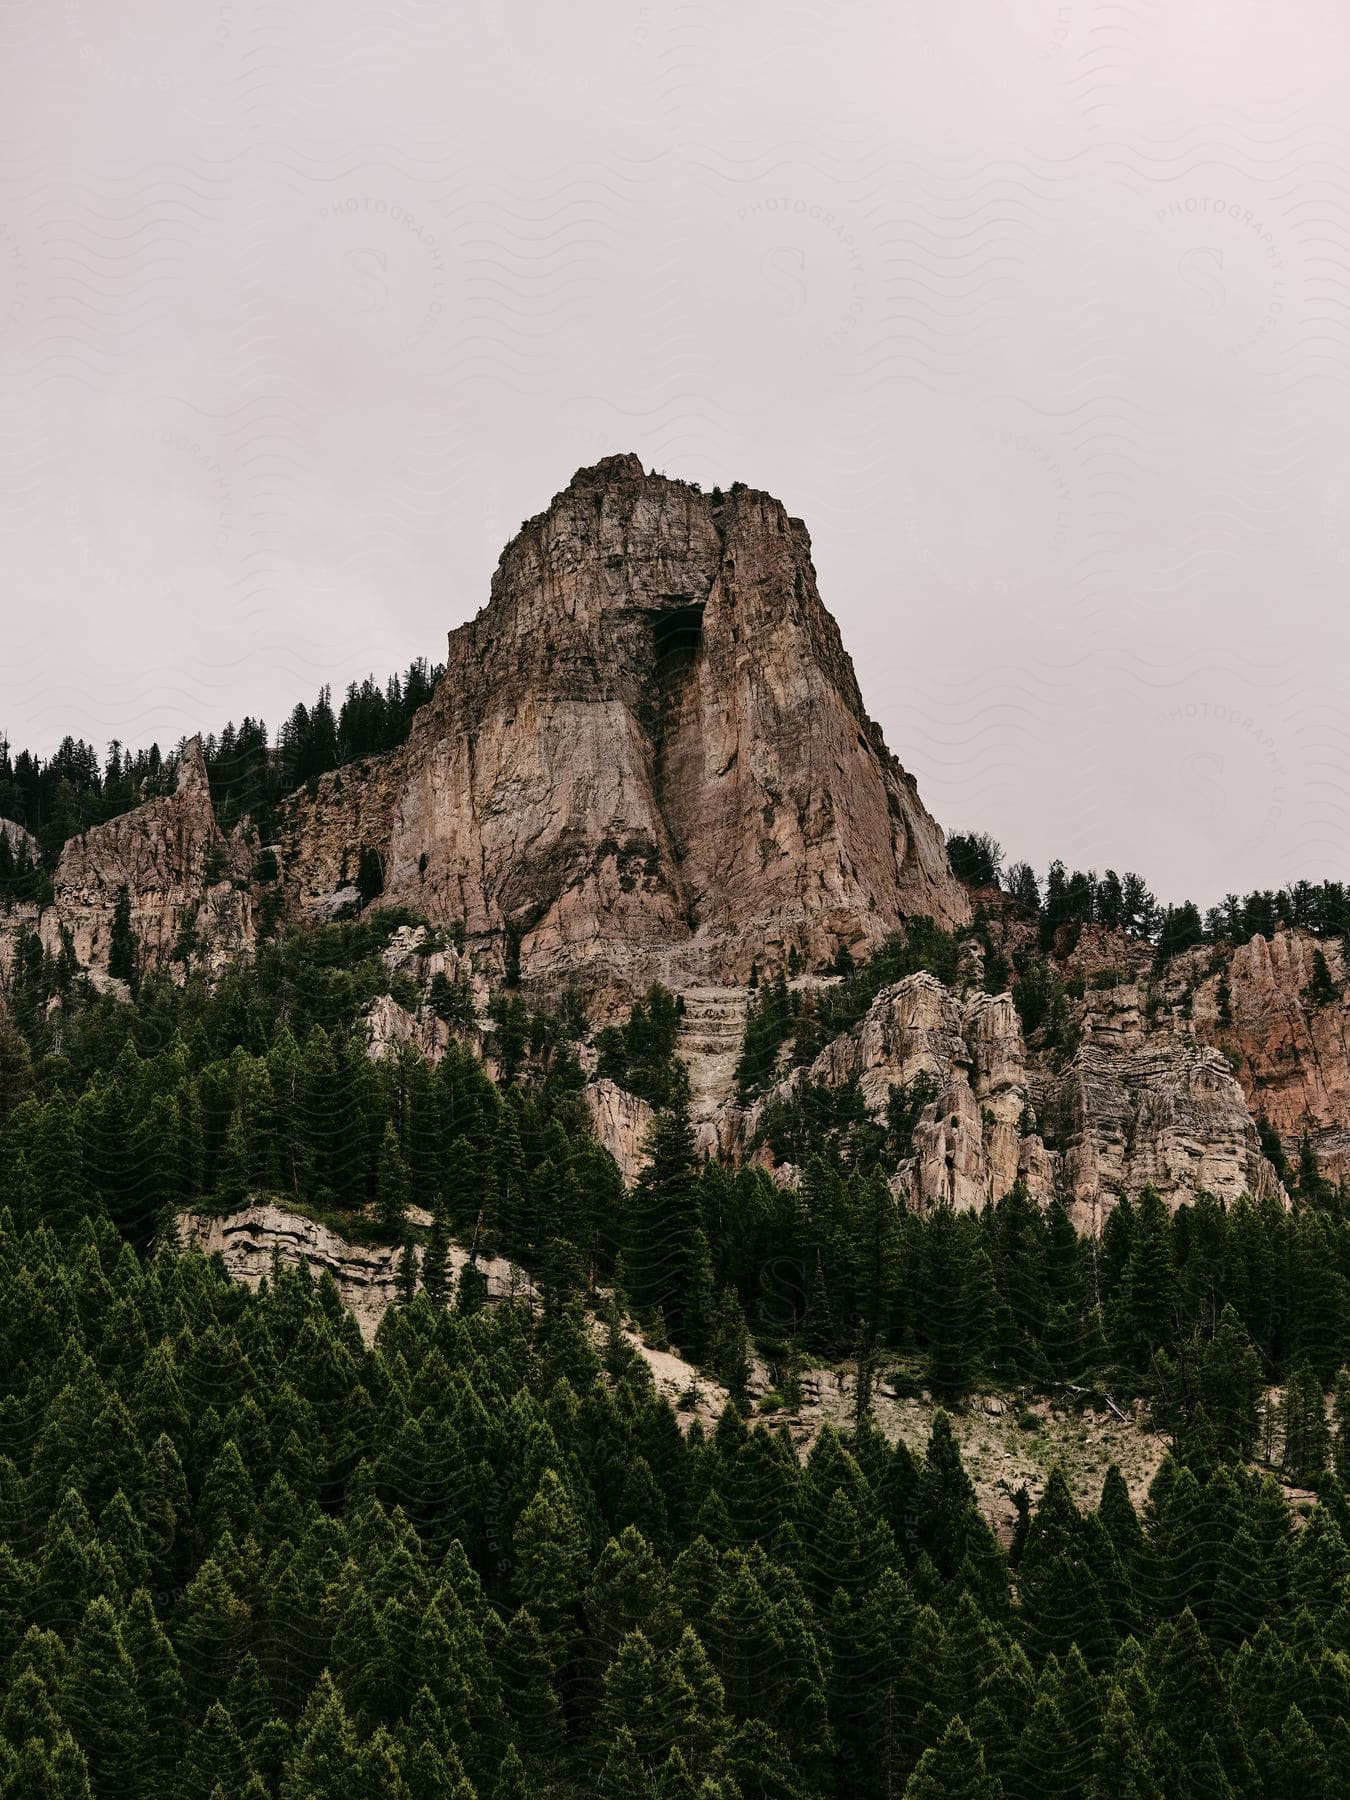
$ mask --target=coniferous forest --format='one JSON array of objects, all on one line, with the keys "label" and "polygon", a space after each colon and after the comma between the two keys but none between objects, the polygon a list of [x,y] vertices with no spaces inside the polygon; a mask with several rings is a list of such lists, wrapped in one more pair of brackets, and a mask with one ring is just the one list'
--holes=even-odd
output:
[{"label": "coniferous forest", "polygon": [[[787,1123],[804,1168],[798,1188],[697,1158],[674,1046],[675,1009],[658,989],[596,1043],[603,1067],[658,1105],[649,1167],[629,1192],[585,1123],[574,1019],[493,998],[498,1084],[469,1045],[372,1062],[359,1024],[369,1000],[400,985],[379,954],[402,917],[369,910],[357,921],[275,939],[213,983],[143,975],[131,1001],[103,995],[29,939],[0,1024],[1,1536],[0,1794],[326,1798],[330,1796],[559,1796],[1342,1795],[1350,1770],[1350,1225],[1341,1195],[1305,1169],[1297,1205],[1199,1200],[1173,1214],[1149,1191],[1115,1209],[1098,1244],[1015,1188],[985,1214],[898,1211],[884,1179],[914,1115],[903,1095],[881,1128],[846,1094],[814,1097]],[[984,1388],[1140,1411],[1168,1447],[1148,1492],[1133,1495],[1115,1467],[1085,1508],[1058,1473],[1000,1541],[962,1464],[951,1420]],[[275,1261],[255,1293],[173,1240],[174,1211],[226,1212],[261,1194],[402,1253],[401,1294],[368,1346],[332,1284]],[[726,1403],[705,1425],[660,1399],[625,1317],[717,1377]],[[847,1365],[852,1416],[798,1453],[785,1426],[805,1369]],[[927,1448],[887,1441],[871,1415],[879,1382],[934,1397]],[[450,1278],[451,1242],[510,1257],[532,1276],[521,1298],[489,1301],[476,1262]],[[948,956],[942,934],[919,932],[833,992],[842,1018],[904,958]],[[464,999],[443,983],[433,1003],[462,1020]],[[751,1398],[756,1357],[776,1386]]]}]

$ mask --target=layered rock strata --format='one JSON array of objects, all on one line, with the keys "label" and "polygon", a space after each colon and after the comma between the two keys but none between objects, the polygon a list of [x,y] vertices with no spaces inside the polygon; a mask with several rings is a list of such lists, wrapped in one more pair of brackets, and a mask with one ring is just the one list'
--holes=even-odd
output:
[{"label": "layered rock strata", "polygon": [[[274,1255],[287,1265],[304,1265],[317,1277],[328,1274],[354,1315],[366,1343],[372,1342],[381,1318],[396,1297],[399,1250],[356,1245],[310,1219],[269,1202],[258,1202],[226,1216],[184,1212],[176,1219],[178,1239],[182,1248],[195,1248],[207,1255],[219,1254],[230,1277],[255,1287],[270,1274]],[[486,1278],[488,1299],[530,1295],[533,1291],[528,1275],[503,1259],[478,1258],[476,1263]],[[453,1244],[448,1251],[452,1281],[469,1259],[462,1247]]]}]

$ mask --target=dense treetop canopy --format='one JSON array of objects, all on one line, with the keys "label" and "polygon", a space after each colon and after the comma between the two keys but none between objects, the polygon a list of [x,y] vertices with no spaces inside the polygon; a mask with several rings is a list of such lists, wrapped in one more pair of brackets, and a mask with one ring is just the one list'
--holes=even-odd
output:
[{"label": "dense treetop canopy", "polygon": [[[670,998],[654,991],[601,1045],[610,1067],[660,1101],[647,1171],[628,1193],[586,1126],[573,1021],[494,1000],[505,1086],[489,1081],[467,1033],[436,1066],[414,1054],[372,1063],[360,1024],[370,998],[396,984],[379,953],[400,916],[368,910],[357,922],[273,941],[213,985],[144,976],[131,1003],[93,994],[74,970],[26,945],[0,1031],[0,1793],[308,1800],[344,1796],[794,1796],[1335,1794],[1350,1757],[1350,1376],[1350,1220],[1311,1169],[1298,1207],[1200,1199],[1172,1215],[1149,1191],[1115,1209],[1097,1246],[1016,1189],[982,1215],[900,1210],[885,1179],[909,1117],[904,1096],[880,1127],[843,1091],[796,1119],[801,1185],[699,1160],[672,1054]],[[880,1379],[961,1407],[974,1386],[1142,1402],[1172,1447],[1145,1501],[1113,1472],[1087,1512],[1056,1475],[1005,1544],[995,1538],[940,1409],[922,1457],[880,1435],[868,1398]],[[256,1294],[171,1243],[176,1208],[228,1209],[260,1193],[406,1251],[409,1279],[368,1349],[332,1285],[275,1263]],[[719,1377],[729,1398],[716,1429],[682,1428],[619,1324],[620,1309]],[[821,1431],[803,1462],[782,1424],[807,1364],[845,1360],[856,1399],[851,1429]],[[481,1276],[447,1277],[450,1238],[511,1255],[535,1274],[534,1300],[485,1305]],[[754,1355],[778,1386],[758,1418],[749,1399]],[[1306,1516],[1293,1514],[1277,1477],[1303,1484]]]}]

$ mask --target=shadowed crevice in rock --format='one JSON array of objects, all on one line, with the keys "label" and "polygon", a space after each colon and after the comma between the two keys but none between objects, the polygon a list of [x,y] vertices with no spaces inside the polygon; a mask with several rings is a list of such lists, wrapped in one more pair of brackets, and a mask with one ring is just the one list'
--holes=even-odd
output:
[{"label": "shadowed crevice in rock", "polygon": [[[703,752],[700,682],[703,671],[703,625],[706,600],[674,604],[669,611],[654,615],[652,626],[656,689],[652,738],[653,787],[656,803],[668,833],[677,873],[683,867],[697,822],[686,815],[685,797],[698,789],[699,767]],[[700,922],[698,897],[680,884],[689,931],[696,931]]]}]

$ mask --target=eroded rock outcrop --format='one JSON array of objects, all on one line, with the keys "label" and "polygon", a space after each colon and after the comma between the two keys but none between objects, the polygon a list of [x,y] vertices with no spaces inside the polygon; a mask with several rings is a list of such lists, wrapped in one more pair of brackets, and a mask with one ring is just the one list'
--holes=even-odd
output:
[{"label": "eroded rock outcrop", "polygon": [[31,866],[35,866],[41,862],[40,847],[36,839],[23,826],[6,818],[0,818],[0,835],[5,838],[16,861],[22,861]]},{"label": "eroded rock outcrop", "polygon": [[[378,861],[385,904],[403,904],[433,923],[396,931],[385,954],[393,991],[372,1004],[366,1022],[374,1055],[412,1046],[435,1059],[456,1035],[493,1065],[488,983],[517,975],[531,1004],[575,987],[594,1018],[611,1016],[654,979],[678,991],[684,1002],[677,1051],[687,1061],[699,1148],[762,1157],[764,1109],[803,1080],[856,1083],[878,1118],[893,1088],[929,1085],[896,1186],[914,1204],[980,1205],[1021,1178],[1038,1197],[1061,1193],[1081,1223],[1097,1227],[1115,1196],[1150,1181],[1174,1202],[1195,1191],[1276,1191],[1255,1121],[1278,1133],[1290,1158],[1308,1135],[1327,1175],[1350,1176],[1350,1014],[1343,947],[1285,930],[1234,949],[1206,946],[1156,968],[1153,946],[1094,924],[1062,931],[1052,953],[1058,1017],[1025,1040],[1012,998],[982,992],[990,953],[1011,973],[1046,955],[1037,918],[995,890],[980,890],[981,930],[960,944],[954,988],[921,974],[882,991],[866,1017],[742,1116],[732,1101],[751,971],[806,970],[806,983],[845,946],[859,958],[919,913],[953,927],[970,919],[970,900],[947,868],[942,835],[865,712],[850,659],[818,594],[806,528],[771,497],[739,487],[724,496],[645,472],[635,456],[614,456],[579,474],[503,551],[485,609],[450,636],[446,672],[400,748],[326,774],[284,803],[276,851],[286,920],[319,922],[355,909]],[[200,741],[181,753],[175,790],[69,842],[54,873],[55,902],[41,913],[18,907],[0,929],[0,978],[31,927],[54,953],[64,942],[105,986],[115,907],[125,888],[141,966],[222,965],[254,942],[254,841],[245,825],[226,838],[215,819]],[[600,1080],[583,1054],[595,1129],[632,1179],[648,1121],[642,1102]]]},{"label": "eroded rock outcrop", "polygon": [[286,824],[288,885],[300,911],[351,879],[363,846],[383,858],[385,895],[439,921],[463,920],[469,935],[532,980],[630,992],[656,977],[674,987],[747,978],[752,964],[785,960],[792,947],[811,965],[847,946],[863,954],[910,913],[955,923],[968,917],[967,898],[946,867],[942,835],[864,711],[850,659],[817,592],[806,527],[769,496],[743,489],[718,497],[644,471],[636,457],[620,455],[582,472],[503,552],[486,609],[450,636],[446,673],[400,751],[327,777],[292,803]]},{"label": "eroded rock outcrop", "polygon": [[608,1078],[600,1077],[588,1082],[584,1093],[596,1137],[614,1158],[626,1183],[633,1182],[646,1164],[646,1141],[654,1116],[653,1108],[639,1097],[630,1093]]},{"label": "eroded rock outcrop", "polygon": [[[254,1287],[270,1273],[274,1254],[285,1264],[307,1266],[315,1276],[330,1274],[344,1303],[352,1310],[365,1341],[372,1342],[381,1317],[395,1299],[399,1250],[356,1245],[310,1219],[269,1202],[260,1201],[225,1216],[185,1212],[177,1220],[178,1241],[183,1248],[195,1248],[207,1255],[219,1254],[230,1277]],[[530,1277],[506,1260],[480,1257],[477,1262],[486,1279],[488,1299],[532,1293]],[[448,1251],[452,1282],[456,1279],[469,1254],[453,1244]]]},{"label": "eroded rock outcrop", "polygon": [[1099,1229],[1116,1197],[1151,1185],[1172,1205],[1203,1190],[1229,1201],[1244,1192],[1260,1197],[1280,1191],[1277,1176],[1261,1152],[1259,1134],[1241,1087],[1223,1055],[1214,1049],[1178,1041],[1161,1041],[1141,1051],[1118,1054],[1085,1045],[1047,1091],[1046,1108],[1059,1119],[1058,1181],[1078,1225],[1085,1230]]},{"label": "eroded rock outcrop", "polygon": [[372,1001],[364,1016],[370,1055],[377,1060],[395,1056],[407,1048],[412,1048],[433,1061],[440,1061],[453,1036],[449,1026],[422,1006],[415,1011],[404,1007],[388,993]]},{"label": "eroded rock outcrop", "polygon": [[882,990],[859,1025],[824,1048],[810,1069],[810,1077],[834,1087],[854,1078],[869,1109],[882,1112],[892,1086],[906,1087],[922,1073],[943,1083],[970,1066],[971,1055],[963,1033],[964,1016],[961,1002],[934,975],[920,972]]},{"label": "eroded rock outcrop", "polygon": [[241,836],[225,837],[216,823],[200,738],[186,742],[178,763],[174,790],[73,838],[65,845],[54,874],[55,904],[44,911],[41,926],[44,942],[55,951],[65,928],[81,964],[107,969],[113,921],[120,891],[126,889],[130,905],[130,922],[142,967],[164,967],[186,952],[194,961],[217,967],[250,946],[254,935],[252,902],[247,884],[252,858]]},{"label": "eroded rock outcrop", "polygon": [[929,973],[917,973],[881,991],[860,1023],[825,1047],[806,1071],[796,1071],[753,1107],[740,1123],[742,1145],[754,1145],[767,1110],[805,1079],[833,1087],[854,1079],[871,1115],[883,1120],[891,1092],[924,1081],[932,1097],[920,1112],[912,1132],[912,1153],[899,1167],[893,1186],[909,1204],[977,1210],[1021,1180],[1038,1200],[1061,1196],[1080,1230],[1098,1231],[1115,1200],[1151,1184],[1174,1206],[1203,1189],[1230,1201],[1240,1193],[1283,1194],[1276,1173],[1262,1153],[1254,1116],[1226,1055],[1162,1019],[1151,1024],[1140,1013],[1138,988],[1130,983],[1084,995],[1075,1024],[1080,1040],[1066,1062],[1047,1048],[1028,1049],[1012,997],[975,992],[962,998]]}]

